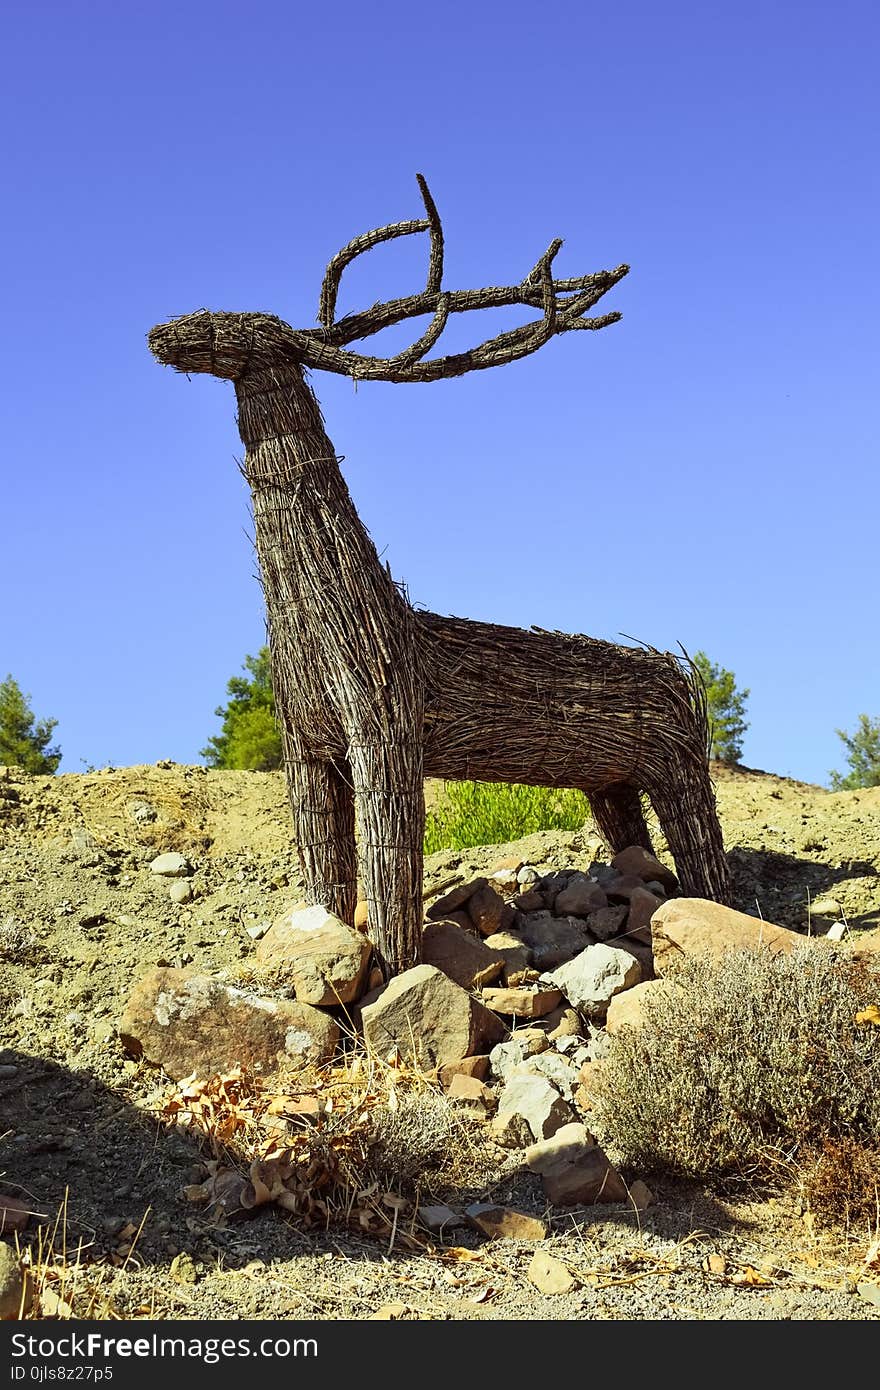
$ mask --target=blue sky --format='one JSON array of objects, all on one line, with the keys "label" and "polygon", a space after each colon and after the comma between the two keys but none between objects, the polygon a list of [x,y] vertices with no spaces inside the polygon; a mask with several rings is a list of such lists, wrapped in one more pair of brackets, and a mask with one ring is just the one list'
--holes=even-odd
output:
[{"label": "blue sky", "polygon": [[[557,3],[335,3],[7,3],[3,5],[2,83],[6,208],[0,227],[3,269],[0,674],[13,673],[39,716],[55,716],[63,771],[157,761],[198,762],[229,679],[265,639],[231,385],[160,368],[145,347],[151,325],[200,307],[274,312],[297,327],[313,326],[324,265],[357,232],[421,213],[414,173],[426,175],[444,221],[448,288],[518,282],[556,235],[566,239],[555,270],[570,276],[628,261],[632,272],[602,303],[624,319],[601,333],[564,335],[520,363],[432,385],[360,384],[322,373],[312,379],[360,516],[414,602],[443,613],[705,651],[750,690],[744,763],[817,783],[845,760],[835,729],[880,714],[880,645],[877,640],[878,174],[880,19],[872,3]],[[419,289],[426,247],[413,239],[371,252],[343,280],[342,311]],[[495,334],[507,322],[484,313],[455,324],[452,348]]]}]

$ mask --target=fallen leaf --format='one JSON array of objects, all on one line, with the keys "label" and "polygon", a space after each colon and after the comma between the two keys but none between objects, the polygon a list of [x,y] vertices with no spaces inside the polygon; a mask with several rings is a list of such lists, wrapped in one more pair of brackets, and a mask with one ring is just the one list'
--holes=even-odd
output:
[{"label": "fallen leaf", "polygon": [[871,1003],[865,1010],[856,1013],[855,1018],[855,1022],[860,1025],[869,1025],[880,1026],[880,1006]]},{"label": "fallen leaf", "polygon": [[733,1276],[731,1282],[737,1286],[760,1287],[767,1286],[772,1282],[752,1266],[747,1266],[744,1270]]}]

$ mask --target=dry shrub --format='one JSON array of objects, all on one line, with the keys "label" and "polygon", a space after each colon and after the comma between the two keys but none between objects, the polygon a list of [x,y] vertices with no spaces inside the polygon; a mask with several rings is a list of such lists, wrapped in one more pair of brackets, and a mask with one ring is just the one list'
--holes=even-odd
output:
[{"label": "dry shrub", "polygon": [[740,950],[726,952],[720,960],[689,958],[674,976],[675,988],[648,1001],[643,1027],[624,1029],[612,1037],[596,1085],[592,1118],[604,1142],[625,1166],[704,1180],[756,1176],[772,1178],[828,1141],[847,1140],[867,1148],[880,1147],[880,1028],[856,1021],[856,1014],[880,1000],[880,968],[857,964],[819,943],[803,944],[788,955]]},{"label": "dry shrub", "polygon": [[805,1204],[819,1219],[849,1227],[861,1226],[880,1230],[880,1143],[873,1146],[847,1136],[836,1139],[826,1139],[812,1159],[805,1164],[801,1182],[802,1197]]}]

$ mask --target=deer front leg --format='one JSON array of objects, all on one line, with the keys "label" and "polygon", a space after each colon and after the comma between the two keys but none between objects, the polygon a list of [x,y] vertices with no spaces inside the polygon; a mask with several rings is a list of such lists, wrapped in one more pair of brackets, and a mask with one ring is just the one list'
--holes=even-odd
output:
[{"label": "deer front leg", "polygon": [[622,783],[606,787],[601,792],[589,791],[588,797],[593,816],[600,831],[614,854],[631,845],[638,845],[650,852],[654,852],[642,809],[640,794],[636,789]]},{"label": "deer front leg", "polygon": [[695,776],[692,768],[688,778],[673,769],[648,792],[673,858],[682,895],[709,899],[728,906],[731,900],[730,875],[708,770]]},{"label": "deer front leg", "polygon": [[422,744],[396,739],[384,743],[352,744],[350,752],[357,815],[360,874],[368,906],[368,932],[386,980],[420,961],[422,920],[423,857],[425,819]]},{"label": "deer front leg", "polygon": [[357,895],[357,872],[353,794],[346,768],[315,757],[303,748],[293,752],[286,750],[286,767],[296,840],[307,903],[323,905],[347,923],[353,924]]}]

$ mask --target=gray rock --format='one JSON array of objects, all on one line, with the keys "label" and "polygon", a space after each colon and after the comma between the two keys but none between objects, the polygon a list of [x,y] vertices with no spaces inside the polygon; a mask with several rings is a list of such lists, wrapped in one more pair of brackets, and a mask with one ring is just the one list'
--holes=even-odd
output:
[{"label": "gray rock", "polygon": [[178,904],[182,904],[191,901],[193,897],[193,891],[191,883],[185,879],[181,879],[172,883],[169,888],[169,897],[171,901]]},{"label": "gray rock", "polygon": [[539,1139],[549,1138],[563,1125],[570,1123],[575,1119],[575,1113],[554,1085],[543,1076],[523,1074],[514,1074],[506,1083],[498,1101],[498,1108],[492,1130],[500,1130],[512,1114],[525,1119],[534,1138]]},{"label": "gray rock", "polygon": [[571,876],[565,887],[557,895],[554,902],[554,911],[558,917],[569,914],[584,917],[607,906],[607,898],[602,888],[582,873]]},{"label": "gray rock", "polygon": [[150,871],[159,876],[180,878],[191,875],[193,871],[193,867],[184,855],[177,852],[168,852],[159,855],[152,860],[149,865]]},{"label": "gray rock", "polygon": [[428,907],[425,915],[430,921],[442,920],[450,913],[464,906],[472,895],[487,884],[487,878],[481,877],[464,884],[460,884],[435,901]]},{"label": "gray rock", "polygon": [[456,1212],[447,1205],[439,1204],[433,1205],[427,1204],[418,1206],[418,1216],[423,1225],[432,1232],[441,1233],[445,1230],[467,1225],[466,1218],[461,1214]]},{"label": "gray rock", "polygon": [[590,933],[597,941],[604,942],[618,935],[623,929],[628,917],[628,908],[624,905],[615,905],[602,908],[590,914],[587,923]]},{"label": "gray rock", "polygon": [[642,978],[642,969],[635,957],[623,950],[601,943],[588,947],[573,959],[548,974],[546,978],[563,992],[571,1005],[587,1018],[601,1022],[605,1017],[610,1000],[623,990],[640,982]]},{"label": "gray rock", "polygon": [[524,1029],[516,1032],[506,1041],[494,1046],[489,1055],[489,1062],[492,1078],[505,1081],[529,1058],[548,1049],[549,1044],[545,1036],[535,1029]]},{"label": "gray rock", "polygon": [[530,865],[525,865],[517,872],[516,879],[518,884],[522,886],[531,886],[539,881],[540,876],[535,868]]},{"label": "gray rock", "polygon": [[537,970],[547,971],[571,959],[582,951],[591,940],[584,921],[574,917],[556,917],[548,911],[526,914],[520,934],[531,952],[534,966]]},{"label": "gray rock", "polygon": [[580,1082],[579,1070],[552,1048],[532,1056],[516,1067],[512,1075],[541,1075],[551,1082],[568,1102],[573,1103],[575,1092]]},{"label": "gray rock", "polygon": [[479,937],[466,931],[454,923],[443,921],[430,922],[424,926],[422,936],[421,963],[435,966],[462,987],[469,989],[478,983],[486,983],[498,979],[505,967],[505,957],[491,948]]}]

